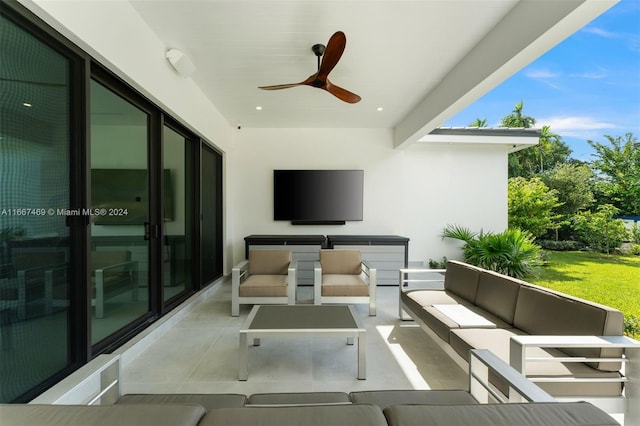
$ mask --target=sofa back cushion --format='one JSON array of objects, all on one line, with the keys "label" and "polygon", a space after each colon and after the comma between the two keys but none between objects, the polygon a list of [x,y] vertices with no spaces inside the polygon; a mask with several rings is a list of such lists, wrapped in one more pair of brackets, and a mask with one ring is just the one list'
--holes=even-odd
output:
[{"label": "sofa back cushion", "polygon": [[[530,334],[541,335],[623,335],[623,316],[621,312],[615,309],[530,285],[524,285],[520,288],[513,322],[514,326]],[[573,356],[596,357],[620,357],[623,350],[615,349],[598,349],[564,348],[563,351]],[[605,371],[616,371],[620,369],[620,363],[589,363],[595,368]]]},{"label": "sofa back cushion", "polygon": [[292,259],[291,251],[285,250],[249,250],[249,275],[287,275],[289,266]]},{"label": "sofa back cushion", "polygon": [[480,273],[480,269],[471,265],[456,261],[448,261],[447,263],[444,284],[445,290],[463,298],[472,303],[475,301]]},{"label": "sofa back cushion", "polygon": [[357,250],[335,250],[320,250],[320,262],[323,274],[359,275],[361,272],[361,253]]},{"label": "sofa back cushion", "polygon": [[479,277],[477,293],[475,301],[476,305],[493,314],[511,325],[514,318],[517,298],[522,282],[514,278],[499,274],[495,272],[482,270]]}]

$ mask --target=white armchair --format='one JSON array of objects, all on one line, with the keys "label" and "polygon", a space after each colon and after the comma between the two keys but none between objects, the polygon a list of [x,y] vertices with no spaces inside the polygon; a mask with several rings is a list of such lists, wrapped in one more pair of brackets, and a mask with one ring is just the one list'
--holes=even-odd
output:
[{"label": "white armchair", "polygon": [[291,251],[281,250],[249,250],[249,259],[241,262],[232,269],[232,301],[231,316],[239,316],[239,304],[295,304],[296,292],[296,266],[292,259]]},{"label": "white armchair", "polygon": [[320,260],[315,262],[314,273],[314,303],[318,305],[328,303],[369,304],[369,316],[376,316],[376,298],[377,270],[361,259],[361,251],[353,250],[331,250],[320,250]]}]

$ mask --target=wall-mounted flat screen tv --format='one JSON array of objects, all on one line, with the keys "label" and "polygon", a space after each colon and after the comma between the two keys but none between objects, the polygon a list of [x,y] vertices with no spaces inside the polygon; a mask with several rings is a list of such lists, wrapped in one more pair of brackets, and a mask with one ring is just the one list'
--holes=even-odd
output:
[{"label": "wall-mounted flat screen tv", "polygon": [[343,223],[347,221],[363,221],[363,202],[364,174],[363,170],[274,170],[274,220],[281,221],[290,221],[295,224],[318,223]]},{"label": "wall-mounted flat screen tv", "polygon": [[[96,225],[141,225],[148,220],[148,178],[146,169],[91,169],[91,209],[103,208],[108,210],[115,209],[117,214],[109,215],[110,214],[96,216],[92,218]],[[173,186],[172,178],[170,169],[165,169],[163,177],[164,185],[164,221],[172,221],[174,213]],[[119,209],[126,209],[126,214],[120,214]]]}]

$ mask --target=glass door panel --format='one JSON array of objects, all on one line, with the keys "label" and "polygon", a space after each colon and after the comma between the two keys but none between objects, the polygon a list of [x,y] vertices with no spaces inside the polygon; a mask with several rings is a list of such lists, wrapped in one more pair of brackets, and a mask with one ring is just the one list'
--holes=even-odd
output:
[{"label": "glass door panel", "polygon": [[88,284],[91,297],[91,343],[95,344],[133,322],[149,312],[149,246],[145,232],[149,219],[148,139],[150,115],[96,81],[91,80],[91,218],[91,249],[88,255],[91,280]]},{"label": "glass door panel", "polygon": [[182,135],[165,125],[163,129],[163,198],[164,220],[164,236],[162,256],[163,266],[163,301],[165,302],[192,288],[191,269],[191,220],[193,199],[192,192],[191,171],[189,166],[190,141]]},{"label": "glass door panel", "polygon": [[70,234],[66,219],[70,203],[70,178],[71,126],[70,65],[69,60],[34,37],[5,17],[0,17],[2,59],[0,65],[0,181],[0,302],[0,404],[24,399],[23,395],[38,387],[71,364],[70,341],[70,275],[68,271],[70,256]]}]

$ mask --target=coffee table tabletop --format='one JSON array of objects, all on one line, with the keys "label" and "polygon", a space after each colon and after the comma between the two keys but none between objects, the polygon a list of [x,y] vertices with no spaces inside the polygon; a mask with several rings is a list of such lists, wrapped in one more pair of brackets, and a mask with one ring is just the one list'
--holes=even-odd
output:
[{"label": "coffee table tabletop", "polygon": [[287,336],[291,337],[311,335],[315,337],[347,337],[347,344],[353,344],[353,338],[358,339],[358,379],[366,379],[366,329],[361,323],[353,307],[348,305],[258,305],[253,307],[247,319],[240,330],[240,345],[239,380],[247,380],[248,374],[248,339],[253,339],[253,346],[260,346],[260,337],[273,336]]}]

